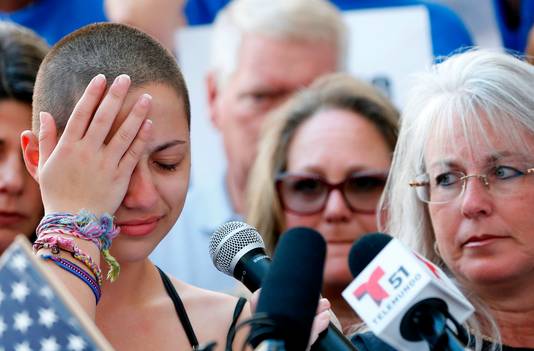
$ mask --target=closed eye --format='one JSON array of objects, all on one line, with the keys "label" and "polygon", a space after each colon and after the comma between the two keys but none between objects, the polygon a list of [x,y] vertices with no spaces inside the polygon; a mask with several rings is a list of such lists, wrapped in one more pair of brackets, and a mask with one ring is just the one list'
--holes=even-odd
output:
[{"label": "closed eye", "polygon": [[174,171],[177,169],[178,163],[170,164],[168,164],[160,162],[154,162],[158,168],[159,168],[166,171]]}]

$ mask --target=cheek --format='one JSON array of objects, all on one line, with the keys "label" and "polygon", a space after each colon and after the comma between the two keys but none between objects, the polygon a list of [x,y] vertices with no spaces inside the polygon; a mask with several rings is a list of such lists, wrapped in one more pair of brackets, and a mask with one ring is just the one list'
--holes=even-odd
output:
[{"label": "cheek", "polygon": [[366,234],[370,232],[375,232],[378,230],[377,225],[376,215],[358,214],[353,214],[356,216],[355,220],[356,226],[355,224],[354,232],[357,233],[360,231],[358,237],[364,234]]},{"label": "cheek", "polygon": [[451,212],[444,209],[434,209],[430,208],[429,215],[430,213],[431,224],[440,249],[440,253],[443,257],[445,259],[451,255],[454,245],[455,240],[454,240],[458,227],[458,223],[457,221]]},{"label": "cheek", "polygon": [[40,189],[37,182],[28,174],[26,174],[25,190],[24,203],[23,205],[25,209],[35,217],[41,217],[43,208],[41,196]]}]

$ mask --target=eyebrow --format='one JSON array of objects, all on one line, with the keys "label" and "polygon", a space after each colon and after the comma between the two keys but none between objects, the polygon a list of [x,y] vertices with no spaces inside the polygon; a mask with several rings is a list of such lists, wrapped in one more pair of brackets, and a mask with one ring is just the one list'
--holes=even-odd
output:
[{"label": "eyebrow", "polygon": [[[519,157],[524,158],[524,155],[520,153],[508,151],[497,151],[485,157],[485,163],[490,163],[495,162],[507,157]],[[430,165],[430,169],[431,168],[438,165],[439,166],[456,166],[457,162],[450,158],[446,159],[445,159],[434,162]]]},{"label": "eyebrow", "polygon": [[159,152],[169,148],[173,147],[177,145],[182,145],[186,144],[186,141],[182,140],[174,140],[165,143],[154,148],[152,152]]}]

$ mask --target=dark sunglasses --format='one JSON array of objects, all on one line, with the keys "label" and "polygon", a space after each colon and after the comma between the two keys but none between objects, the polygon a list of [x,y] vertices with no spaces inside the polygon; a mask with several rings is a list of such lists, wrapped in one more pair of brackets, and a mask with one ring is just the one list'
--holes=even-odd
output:
[{"label": "dark sunglasses", "polygon": [[287,211],[302,215],[309,215],[318,213],[324,210],[330,193],[335,189],[340,191],[348,208],[355,212],[360,213],[371,214],[375,213],[377,204],[385,185],[387,177],[387,172],[381,171],[353,173],[341,182],[334,184],[329,183],[319,175],[311,174],[299,174],[285,173],[279,174],[276,178],[276,187],[279,198],[283,208]]}]

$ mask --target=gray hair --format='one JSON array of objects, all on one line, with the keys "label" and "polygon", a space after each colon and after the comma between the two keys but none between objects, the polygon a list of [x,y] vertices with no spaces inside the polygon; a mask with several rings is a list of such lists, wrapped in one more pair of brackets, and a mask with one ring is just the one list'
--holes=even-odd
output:
[{"label": "gray hair", "polygon": [[221,87],[237,67],[239,51],[244,33],[254,33],[283,38],[314,41],[323,41],[333,43],[338,52],[338,66],[340,70],[344,68],[347,42],[347,29],[343,21],[340,11],[333,5],[325,0],[233,0],[225,8],[220,11],[215,20],[212,37],[211,68],[216,74],[217,84]]},{"label": "gray hair", "polygon": [[[534,134],[534,67],[511,55],[495,51],[475,49],[467,52],[455,55],[441,63],[433,66],[428,72],[420,74],[401,117],[401,127],[397,146],[392,163],[389,179],[380,206],[387,209],[386,227],[381,229],[394,235],[435,263],[446,269],[445,263],[433,248],[435,237],[426,205],[417,199],[416,192],[407,185],[416,175],[425,172],[424,153],[432,138],[437,137],[441,140],[449,140],[453,132],[462,132],[471,149],[479,140],[475,140],[469,135],[482,135],[482,141],[491,146],[488,136],[488,129],[498,130],[514,146],[525,148],[523,134]],[[480,318],[485,319],[499,336],[495,323],[488,313],[480,312],[485,309],[481,302],[472,301],[476,306]],[[478,329],[475,325],[481,321],[473,320],[469,323],[471,328]],[[477,348],[481,346],[478,339]]]}]

